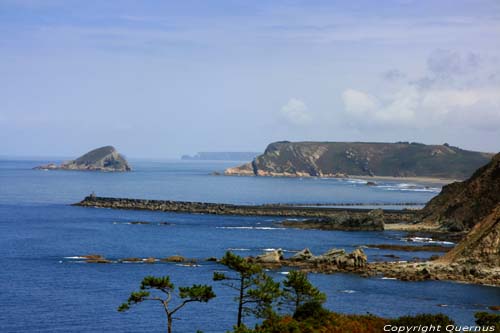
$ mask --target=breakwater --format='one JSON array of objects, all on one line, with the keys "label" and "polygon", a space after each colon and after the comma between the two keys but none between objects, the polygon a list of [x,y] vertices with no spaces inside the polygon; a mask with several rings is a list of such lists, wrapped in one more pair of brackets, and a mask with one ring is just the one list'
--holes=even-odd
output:
[{"label": "breakwater", "polygon": [[[365,210],[344,208],[318,207],[311,206],[307,207],[301,206],[286,206],[282,204],[276,205],[239,205],[216,203],[211,203],[179,201],[119,198],[101,197],[90,195],[80,202],[73,205],[77,206],[120,209],[143,210],[199,214],[230,215],[253,216],[268,216],[297,217],[317,219],[323,223],[327,223],[335,225],[348,225],[354,229],[365,230],[383,230],[383,223],[391,223],[412,222],[417,218],[418,212],[410,210]],[[349,229],[342,226],[340,229]],[[358,229],[358,225],[364,227]]]}]

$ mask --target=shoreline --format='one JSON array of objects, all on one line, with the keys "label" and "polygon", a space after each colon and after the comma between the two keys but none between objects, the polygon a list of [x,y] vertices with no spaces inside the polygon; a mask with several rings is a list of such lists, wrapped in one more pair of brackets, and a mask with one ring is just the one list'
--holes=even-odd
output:
[{"label": "shoreline", "polygon": [[350,175],[346,178],[353,179],[371,180],[400,181],[407,181],[421,183],[441,184],[444,185],[449,184],[455,182],[460,182],[463,180],[448,178],[440,178],[419,176],[413,177],[404,177],[382,176],[377,176],[355,175]]},{"label": "shoreline", "polygon": [[383,176],[356,175],[336,176],[329,176],[325,175],[321,176],[315,176],[300,174],[264,174],[257,175],[253,173],[242,172],[240,173],[227,173],[225,172],[220,175],[232,177],[232,176],[241,177],[249,177],[294,178],[307,178],[330,179],[358,179],[370,181],[388,181],[409,182],[413,182],[423,184],[435,184],[444,185],[449,184],[455,182],[460,182],[464,180],[449,178],[429,177],[423,176],[405,177]]}]

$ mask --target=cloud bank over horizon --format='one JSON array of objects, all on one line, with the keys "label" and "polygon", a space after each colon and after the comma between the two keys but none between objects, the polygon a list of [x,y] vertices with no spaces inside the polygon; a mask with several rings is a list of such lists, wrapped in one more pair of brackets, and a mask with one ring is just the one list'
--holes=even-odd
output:
[{"label": "cloud bank over horizon", "polygon": [[226,0],[216,2],[187,0],[182,2],[146,1],[62,1],[4,0],[0,5],[0,155],[57,155],[68,156],[110,143],[131,157],[174,157],[199,151],[260,151],[271,141],[411,141],[440,144],[446,142],[463,148],[494,152],[500,151],[500,44],[492,42],[500,39],[500,3],[492,0],[388,1],[381,3],[366,0],[354,3],[343,1],[277,1],[248,3]]}]

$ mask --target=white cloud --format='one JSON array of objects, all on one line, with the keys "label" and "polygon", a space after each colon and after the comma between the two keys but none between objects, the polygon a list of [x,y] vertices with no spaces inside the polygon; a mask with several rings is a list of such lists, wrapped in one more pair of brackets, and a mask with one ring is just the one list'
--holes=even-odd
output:
[{"label": "white cloud", "polygon": [[427,75],[414,81],[402,85],[395,91],[375,94],[350,88],[345,90],[341,95],[345,112],[349,120],[354,120],[360,127],[387,127],[397,125],[407,128],[434,128],[439,127],[449,129],[472,128],[497,131],[500,127],[500,84],[493,80],[488,80],[492,72],[482,65],[479,55],[470,53],[465,55],[454,51],[437,50],[431,53],[427,61],[428,67]]},{"label": "white cloud", "polygon": [[291,98],[281,109],[281,115],[290,123],[296,125],[306,125],[312,122],[312,118],[308,110],[307,105],[301,100],[296,98]]},{"label": "white cloud", "polygon": [[362,115],[375,111],[379,108],[378,101],[375,97],[361,91],[352,89],[346,89],[342,94],[342,99],[344,103],[345,107],[347,111],[353,114]]}]

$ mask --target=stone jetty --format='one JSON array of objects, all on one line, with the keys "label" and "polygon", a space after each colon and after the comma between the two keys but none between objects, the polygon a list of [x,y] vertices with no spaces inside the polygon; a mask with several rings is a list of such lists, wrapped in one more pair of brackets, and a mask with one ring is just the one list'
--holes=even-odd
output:
[{"label": "stone jetty", "polygon": [[183,213],[225,215],[256,216],[278,216],[287,218],[292,217],[307,218],[309,222],[297,221],[297,225],[287,219],[285,226],[303,228],[304,224],[311,223],[312,228],[322,228],[330,230],[352,230],[377,231],[384,230],[384,223],[391,223],[412,222],[418,220],[415,211],[397,210],[366,210],[343,208],[313,207],[277,205],[239,205],[212,203],[160,200],[134,199],[102,197],[90,195],[80,202],[73,205],[79,206],[120,209],[157,211]]}]

